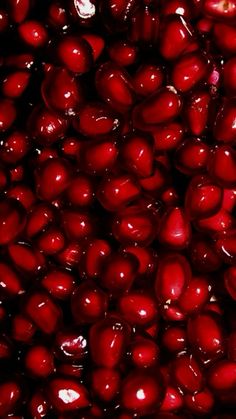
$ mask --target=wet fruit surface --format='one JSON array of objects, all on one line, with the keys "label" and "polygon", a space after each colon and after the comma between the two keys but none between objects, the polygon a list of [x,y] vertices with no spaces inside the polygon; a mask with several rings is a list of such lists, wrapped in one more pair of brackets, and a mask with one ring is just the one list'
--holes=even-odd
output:
[{"label": "wet fruit surface", "polygon": [[236,0],[7,0],[1,0],[0,8],[0,419],[176,419],[234,419],[236,410],[236,85]]}]

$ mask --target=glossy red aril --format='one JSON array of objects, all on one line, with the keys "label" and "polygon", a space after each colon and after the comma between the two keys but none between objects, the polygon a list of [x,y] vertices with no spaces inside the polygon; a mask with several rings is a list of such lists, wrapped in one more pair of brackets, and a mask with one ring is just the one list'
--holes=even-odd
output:
[{"label": "glossy red aril", "polygon": [[[170,412],[174,411],[179,410],[183,407],[183,397],[181,393],[177,388],[170,385],[168,385],[166,389],[165,396],[160,408],[160,412]],[[165,418],[165,416],[162,417]]]},{"label": "glossy red aril", "polygon": [[31,341],[36,329],[32,322],[25,316],[20,314],[16,314],[13,319],[12,322],[12,336],[14,340],[27,343],[31,342]]},{"label": "glossy red aril", "polygon": [[81,283],[74,291],[71,298],[71,309],[74,320],[76,324],[80,324],[93,323],[99,320],[104,317],[107,313],[108,307],[108,297],[106,293],[99,287],[98,287],[96,283],[91,280],[86,281]]},{"label": "glossy red aril", "polygon": [[20,278],[14,270],[7,264],[1,261],[0,264],[0,280],[1,278],[0,287],[0,292],[1,298],[8,297],[6,298],[17,296],[15,295],[20,294],[24,292],[23,286]]},{"label": "glossy red aril", "polygon": [[56,258],[57,262],[63,267],[72,268],[77,266],[80,261],[82,254],[82,248],[81,244],[76,241],[73,240],[66,244],[61,252],[57,253]]},{"label": "glossy red aril", "polygon": [[200,311],[205,304],[210,300],[211,290],[212,288],[210,279],[206,276],[193,276],[193,277],[184,291],[180,297],[178,303],[180,309],[185,313],[190,315],[196,311]]},{"label": "glossy red aril", "polygon": [[157,237],[159,241],[170,249],[179,250],[183,249],[187,247],[189,243],[191,235],[191,228],[185,210],[180,207],[174,207],[167,210],[166,214],[161,218],[159,231],[158,232]]},{"label": "glossy red aril", "polygon": [[59,158],[52,158],[54,159],[49,159],[43,163],[40,167],[36,169],[35,174],[35,179],[37,191],[38,194],[42,199],[50,201],[54,199],[64,191],[67,187],[71,179],[71,167],[65,159]]},{"label": "glossy red aril", "polygon": [[55,332],[59,326],[59,324],[61,317],[61,311],[60,309],[46,292],[41,291],[39,292],[35,292],[30,295],[27,300],[24,309],[25,312],[29,317],[41,331],[47,334],[51,334]]},{"label": "glossy red aril", "polygon": [[99,35],[91,32],[88,33],[82,33],[82,35],[81,36],[88,42],[92,49],[92,52],[94,61],[96,61],[102,53],[105,45],[104,39]]},{"label": "glossy red aril", "polygon": [[111,252],[111,246],[107,240],[97,239],[95,238],[85,245],[81,262],[79,268],[80,275],[86,278],[96,278],[100,275],[102,267],[107,257]]},{"label": "glossy red aril", "polygon": [[157,124],[163,124],[168,122],[172,120],[179,115],[181,108],[181,99],[176,90],[171,86],[167,86],[164,88],[159,90],[155,93],[148,97],[134,108],[134,112],[133,117],[135,126],[142,129],[152,131],[153,127]]},{"label": "glossy red aril", "polygon": [[90,70],[92,63],[93,58],[92,55],[92,49],[87,41],[81,37],[71,36],[64,36],[59,42],[57,47],[57,51],[58,57],[62,64],[69,70],[75,73],[82,74]]},{"label": "glossy red aril", "polygon": [[22,242],[11,244],[8,247],[8,253],[11,260],[15,267],[20,270],[24,272],[29,274],[31,273],[35,273],[41,269],[45,266],[45,260],[42,254],[36,249],[28,243]]},{"label": "glossy red aril", "polygon": [[112,61],[116,62],[118,65],[126,67],[135,63],[137,56],[137,47],[132,43],[126,40],[117,40],[119,41],[114,41],[109,47],[109,55]]},{"label": "glossy red aril", "polygon": [[213,29],[214,39],[218,47],[221,51],[226,56],[235,54],[236,50],[236,30],[234,25],[228,25],[227,22],[216,22],[214,25]]},{"label": "glossy red aril", "polygon": [[121,385],[121,406],[134,414],[143,415],[150,413],[156,412],[161,403],[164,396],[163,386],[161,374],[158,370],[155,374],[153,372],[136,369],[129,374],[124,380]]},{"label": "glossy red aril", "polygon": [[228,143],[236,143],[235,136],[236,138],[235,118],[236,120],[236,100],[232,99],[226,99],[220,107],[217,114],[216,119],[214,126],[214,135],[215,139],[219,142]]},{"label": "glossy red aril", "polygon": [[48,403],[44,394],[39,391],[40,392],[35,392],[29,402],[29,406],[28,408],[31,415],[36,419],[40,419],[46,416],[48,412],[48,407],[49,409]]},{"label": "glossy red aril", "polygon": [[204,78],[207,76],[208,70],[208,65],[206,57],[198,53],[193,53],[187,54],[182,57],[174,64],[172,74],[172,78],[173,86],[178,90],[184,93],[189,91],[195,86]]},{"label": "glossy red aril", "polygon": [[112,227],[112,232],[114,236],[117,240],[123,244],[130,244],[134,245],[137,244],[141,246],[145,246],[149,245],[153,241],[156,234],[155,229],[155,221],[154,217],[150,212],[137,205],[132,205],[121,211],[116,214],[113,220]]},{"label": "glossy red aril", "polygon": [[3,80],[2,91],[4,95],[10,98],[17,98],[21,96],[26,88],[29,82],[30,77],[30,73],[25,71],[17,71],[12,73],[11,73]]},{"label": "glossy red aril", "polygon": [[155,150],[158,152],[165,151],[170,151],[176,149],[176,148],[181,142],[183,137],[183,133],[184,131],[183,127],[180,123],[176,122],[171,122],[171,123],[164,125],[157,126],[153,132],[152,131],[152,135],[154,139]]},{"label": "glossy red aril", "polygon": [[151,175],[153,168],[153,147],[152,143],[149,138],[139,135],[133,135],[124,139],[124,142],[121,148],[121,158],[123,162],[124,166],[129,172],[132,172],[136,175],[140,177],[147,177]]},{"label": "glossy red aril", "polygon": [[70,183],[68,188],[67,189],[66,193],[68,201],[69,202],[74,206],[83,207],[88,207],[93,204],[94,198],[94,186],[92,180],[89,176],[83,175],[81,174],[74,178]]},{"label": "glossy red aril", "polygon": [[95,395],[101,400],[106,403],[112,401],[117,395],[119,393],[121,380],[119,372],[116,369],[106,368],[102,368],[98,368],[93,370],[91,379],[91,383],[92,389]]},{"label": "glossy red aril", "polygon": [[185,50],[189,45],[192,39],[192,29],[190,26],[181,15],[176,14],[168,17],[163,23],[161,28],[160,41],[160,50],[161,54],[165,59],[169,60],[173,60],[177,58],[182,54],[183,54]]},{"label": "glossy red aril", "polygon": [[207,176],[201,175],[192,178],[190,182],[186,191],[185,198],[185,210],[188,215],[192,218],[203,218],[208,217],[217,213],[220,209],[222,202],[223,197],[223,193],[222,189]]},{"label": "glossy red aril", "polygon": [[186,407],[190,410],[190,412],[196,415],[203,415],[210,414],[213,408],[215,402],[214,397],[214,396],[210,390],[207,387],[205,388],[199,392],[193,395],[187,393],[184,397],[184,403]]},{"label": "glossy red aril", "polygon": [[11,0],[9,1],[10,11],[10,15],[12,20],[16,23],[20,23],[25,20],[30,8],[30,4],[29,0]]},{"label": "glossy red aril", "polygon": [[[236,75],[236,58],[234,57],[232,57],[225,63],[223,73],[223,79],[224,87],[226,91],[228,96],[232,96],[235,97],[236,95],[236,83],[235,79]],[[236,34],[235,32],[235,36],[236,38]]]},{"label": "glossy red aril", "polygon": [[47,41],[48,37],[48,35],[45,27],[41,22],[34,20],[27,20],[29,21],[25,21],[19,25],[18,29],[19,35],[23,42],[27,45],[31,47],[38,48],[44,46]]},{"label": "glossy red aril", "polygon": [[159,348],[155,342],[151,339],[147,338],[148,337],[137,336],[133,341],[130,346],[128,350],[128,355],[130,360],[134,367],[139,368],[148,368],[155,367],[159,361],[160,356],[160,352]]},{"label": "glossy red aril", "polygon": [[1,99],[0,102],[0,132],[3,132],[10,128],[16,118],[16,109],[14,103],[9,99]]},{"label": "glossy red aril", "polygon": [[33,110],[29,118],[28,124],[30,132],[33,137],[39,144],[49,146],[64,137],[66,131],[67,125],[67,121],[60,116],[59,116],[52,111],[43,106],[36,106]]},{"label": "glossy red aril", "polygon": [[223,331],[220,318],[218,315],[210,312],[203,312],[196,315],[188,320],[187,332],[188,334],[188,339],[193,351],[200,360],[206,365],[214,363],[217,359],[221,358],[224,354],[224,340]]},{"label": "glossy red aril", "polygon": [[117,307],[122,317],[132,326],[141,327],[145,327],[153,323],[157,320],[158,314],[159,314],[156,305],[155,300],[151,294],[135,291],[130,291],[129,293],[121,297],[118,301]]},{"label": "glossy red aril", "polygon": [[234,264],[236,260],[236,230],[235,228],[231,229],[233,230],[223,231],[218,234],[217,235],[215,239],[215,246],[216,250],[220,256],[224,261],[225,262],[230,264]]},{"label": "glossy red aril", "polygon": [[138,42],[146,44],[156,44],[158,40],[159,35],[160,17],[159,12],[156,6],[153,2],[150,5],[148,1],[146,4],[141,4],[133,14],[131,22],[130,35],[130,39],[135,42]]},{"label": "glossy red aril", "polygon": [[226,188],[230,188],[235,187],[236,183],[236,152],[231,146],[227,145],[221,145],[215,147],[213,151],[209,160],[209,164],[208,168],[211,175],[220,185]]},{"label": "glossy red aril", "polygon": [[107,290],[112,294],[116,295],[122,294],[130,289],[136,277],[138,269],[138,259],[134,255],[127,253],[128,254],[116,253],[112,253],[106,260],[104,264],[103,268],[101,272],[101,277],[98,282]]},{"label": "glossy red aril", "polygon": [[100,66],[96,74],[96,88],[100,97],[110,105],[111,107],[120,112],[126,112],[131,108],[134,103],[134,94],[133,87],[129,78],[128,74],[125,70],[113,63],[108,62]]},{"label": "glossy red aril", "polygon": [[236,385],[236,362],[231,361],[227,360],[222,360],[224,361],[219,362],[212,366],[209,372],[208,381],[209,385],[214,391],[219,392],[227,392],[231,390],[234,390]]},{"label": "glossy red aril", "polygon": [[60,299],[64,300],[71,296],[74,286],[75,279],[73,275],[68,271],[65,270],[65,271],[55,268],[49,270],[46,275],[42,278],[41,283],[44,288],[55,298],[60,300]]},{"label": "glossy red aril", "polygon": [[119,128],[120,124],[119,116],[112,112],[107,105],[99,102],[95,102],[93,103],[87,103],[82,106],[78,112],[77,118],[74,122],[74,126],[76,130],[77,130],[85,136],[96,137],[112,134],[114,132]]},{"label": "glossy red aril", "polygon": [[147,276],[151,274],[155,271],[156,267],[157,260],[157,256],[155,252],[152,248],[148,247],[144,247],[136,245],[129,245],[121,249],[125,252],[130,253],[137,257],[137,258],[139,262],[138,274]]},{"label": "glossy red aril", "polygon": [[27,369],[34,377],[41,378],[47,377],[53,373],[54,371],[54,363],[53,356],[51,352],[47,347],[41,345],[37,345],[28,349],[28,350],[25,357],[25,364]]},{"label": "glossy red aril", "polygon": [[20,386],[16,383],[18,382],[7,380],[9,381],[3,382],[0,385],[0,416],[5,417],[9,415],[10,414],[14,413],[16,405],[20,400],[21,396],[21,391]]},{"label": "glossy red aril", "polygon": [[97,197],[103,207],[107,210],[112,211],[116,211],[123,208],[128,204],[135,200],[139,196],[140,192],[138,185],[133,177],[129,175],[123,174],[125,175],[112,176],[108,176],[103,179],[98,188],[97,193]]},{"label": "glossy red aril", "polygon": [[21,203],[14,199],[10,198],[6,198],[0,202],[0,245],[5,245],[14,240],[19,236],[23,229],[25,225],[25,210]]},{"label": "glossy red aril", "polygon": [[184,351],[187,347],[187,338],[186,331],[183,327],[179,326],[176,326],[172,325],[174,326],[169,326],[164,332],[162,336],[161,343],[164,347],[166,349],[171,353],[179,353]]},{"label": "glossy red aril", "polygon": [[200,391],[203,385],[203,376],[200,367],[195,359],[192,354],[185,353],[177,357],[172,366],[173,372],[172,372],[174,380],[179,388],[185,393],[189,393],[193,394]]},{"label": "glossy red aril", "polygon": [[236,17],[236,4],[235,0],[204,0],[203,3],[203,12],[213,18],[225,21],[229,20],[230,21],[235,19]]},{"label": "glossy red aril", "polygon": [[[65,210],[61,215],[63,228],[69,240],[80,240],[91,236],[95,231],[95,221],[90,214],[85,212],[72,210]],[[62,248],[65,246],[63,244]]]},{"label": "glossy red aril", "polygon": [[47,73],[43,82],[41,86],[41,90],[42,96],[47,107],[56,112],[62,115],[69,116],[74,116],[83,100],[82,88],[78,80],[76,80],[74,75],[70,73],[66,68],[53,68]]},{"label": "glossy red aril", "polygon": [[178,170],[183,173],[187,175],[192,175],[200,173],[206,171],[209,158],[210,154],[210,149],[208,145],[203,141],[199,138],[191,137],[183,141],[177,149],[175,155],[175,165]]},{"label": "glossy red aril", "polygon": [[186,102],[185,107],[185,112],[189,129],[192,134],[198,136],[204,132],[207,127],[209,118],[209,110],[211,102],[211,96],[207,91],[201,90],[190,95]]},{"label": "glossy red aril", "polygon": [[31,238],[31,237],[35,236],[43,231],[50,225],[53,220],[54,216],[54,212],[53,207],[49,204],[39,203],[34,206],[28,214],[28,216],[26,226],[26,232],[27,236]]},{"label": "glossy red aril", "polygon": [[59,378],[55,377],[49,382],[48,389],[49,398],[51,403],[56,410],[61,413],[71,412],[88,407],[90,404],[87,391],[85,387],[76,380],[72,378]]},{"label": "glossy red aril", "polygon": [[134,75],[132,80],[135,91],[138,95],[145,96],[147,96],[153,93],[161,87],[163,83],[164,79],[164,73],[162,68],[161,67],[149,64],[144,64],[139,67]]},{"label": "glossy red aril", "polygon": [[162,257],[159,263],[156,278],[155,286],[156,296],[160,302],[164,303],[178,301],[188,284],[191,279],[191,269],[189,264],[187,260],[183,255],[175,253],[170,253]]},{"label": "glossy red aril", "polygon": [[[95,323],[91,326],[89,334],[89,344],[90,352],[93,362],[99,366],[102,366],[108,368],[114,368],[121,360],[124,355],[125,351],[129,338],[129,329],[126,323],[122,319],[115,317],[110,316],[105,319]],[[106,357],[104,357],[104,353],[106,353]]]},{"label": "glossy red aril", "polygon": [[190,18],[191,16],[190,10],[188,6],[189,6],[186,0],[169,0],[168,3],[163,0],[161,3],[161,11],[163,14],[164,15],[169,16],[167,15],[177,14],[183,16],[187,17],[185,18]]},{"label": "glossy red aril", "polygon": [[19,161],[26,155],[30,148],[29,140],[27,136],[24,132],[18,131],[14,131],[9,135],[7,136],[1,144],[0,151],[0,158],[3,162],[11,164],[15,164]]},{"label": "glossy red aril", "polygon": [[56,334],[54,346],[54,351],[57,358],[60,359],[71,362],[78,361],[82,361],[87,355],[87,342],[86,338],[82,335],[80,331],[75,329],[70,330],[60,331]]},{"label": "glossy red aril", "polygon": [[118,154],[118,150],[116,144],[113,139],[106,139],[97,141],[93,141],[86,142],[82,150],[81,155],[81,160],[79,157],[82,166],[86,172],[95,175],[100,175],[105,173],[114,166],[116,162]]}]

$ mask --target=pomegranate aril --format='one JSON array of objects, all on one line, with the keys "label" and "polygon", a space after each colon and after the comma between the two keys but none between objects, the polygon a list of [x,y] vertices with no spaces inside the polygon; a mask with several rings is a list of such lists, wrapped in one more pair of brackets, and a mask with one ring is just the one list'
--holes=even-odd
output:
[{"label": "pomegranate aril", "polygon": [[203,386],[203,377],[202,372],[197,362],[192,354],[185,353],[187,354],[182,354],[177,357],[173,364],[172,369],[173,378],[177,385],[181,390],[184,394],[189,393],[193,394],[200,391]]},{"label": "pomegranate aril", "polygon": [[162,258],[159,263],[156,278],[155,287],[156,295],[158,299],[161,303],[174,302],[178,300],[184,291],[186,287],[191,279],[191,268],[186,258],[180,254],[175,253],[171,254],[168,254],[163,257]]},{"label": "pomegranate aril", "polygon": [[107,313],[108,307],[108,297],[102,289],[98,287],[96,283],[91,280],[90,281],[86,281],[80,284],[74,291],[71,298],[71,308],[73,319],[76,324],[86,324],[93,323],[99,320],[104,317]]},{"label": "pomegranate aril", "polygon": [[27,45],[31,47],[38,48],[44,46],[47,41],[48,37],[48,35],[45,26],[43,25],[39,22],[35,20],[27,20],[29,21],[25,21],[19,25],[18,29],[19,35],[23,42]]},{"label": "pomegranate aril", "polygon": [[175,14],[175,15],[168,17],[163,23],[161,27],[160,40],[160,51],[163,57],[168,60],[173,60],[177,58],[184,53],[185,49],[187,48],[190,43],[192,39],[192,29],[184,19],[181,15]]},{"label": "pomegranate aril", "polygon": [[207,15],[216,19],[230,22],[232,20],[234,21],[236,18],[236,4],[235,0],[226,1],[216,0],[204,0],[203,3],[203,12]]},{"label": "pomegranate aril", "polygon": [[[89,344],[90,352],[93,362],[99,366],[102,366],[108,368],[114,368],[118,364],[119,364],[124,355],[125,351],[129,338],[129,327],[124,321],[117,317],[110,316],[105,319],[98,322],[94,323],[90,329],[89,338]],[[104,357],[104,353],[106,353],[106,357]]]},{"label": "pomegranate aril", "polygon": [[98,368],[93,370],[91,380],[91,384],[92,390],[97,397],[105,403],[111,402],[117,395],[119,393],[121,380],[119,372],[117,370],[110,368],[106,368]]},{"label": "pomegranate aril", "polygon": [[61,312],[60,308],[56,305],[48,294],[40,291],[41,292],[35,292],[30,295],[27,300],[25,304],[24,310],[27,316],[34,322],[36,326],[46,334],[50,334],[54,332],[58,329],[61,318]]},{"label": "pomegranate aril", "polygon": [[141,96],[147,96],[153,93],[157,90],[162,86],[164,80],[164,76],[163,69],[160,67],[148,64],[144,64],[138,68],[132,79],[134,88],[137,94]]},{"label": "pomegranate aril", "polygon": [[152,131],[156,124],[164,124],[171,121],[179,115],[181,108],[181,99],[176,90],[171,86],[167,86],[154,93],[148,97],[134,108],[133,118],[135,126],[146,131]]},{"label": "pomegranate aril", "polygon": [[193,351],[203,364],[208,365],[213,363],[217,360],[223,357],[225,349],[225,345],[222,326],[220,316],[216,314],[208,312],[203,312],[196,315],[188,320],[188,339]]},{"label": "pomegranate aril", "polygon": [[[136,369],[125,377],[121,385],[121,406],[133,414],[144,415],[150,413],[155,413],[163,400],[164,394],[161,374],[158,370],[154,376],[153,372]],[[142,393],[142,397],[138,396]]]},{"label": "pomegranate aril", "polygon": [[29,349],[26,354],[25,359],[25,365],[27,369],[30,373],[31,374],[36,377],[41,378],[47,377],[53,373],[54,369],[54,365],[53,356],[49,349],[48,348],[41,345],[37,345],[39,346],[34,346]]},{"label": "pomegranate aril", "polygon": [[192,135],[198,136],[203,134],[207,127],[209,120],[209,116],[211,101],[211,97],[208,92],[203,90],[204,91],[198,91],[190,95],[186,102],[185,107],[185,112],[188,124],[189,129]]},{"label": "pomegranate aril", "polygon": [[161,218],[160,223],[160,228],[157,235],[158,240],[163,244],[169,248],[175,250],[179,250],[183,249],[187,247],[189,243],[191,235],[191,229],[190,224],[186,215],[183,209],[179,207],[174,207],[167,210],[166,214]]},{"label": "pomegranate aril", "polygon": [[135,97],[133,87],[128,74],[125,70],[115,64],[107,62],[99,68],[96,74],[96,86],[98,93],[102,99],[108,103],[111,107],[120,112],[126,112],[131,108],[134,103]]},{"label": "pomegranate aril", "polygon": [[117,307],[122,317],[132,326],[145,327],[153,323],[157,320],[159,314],[153,297],[147,293],[135,292],[130,291],[129,293],[121,297],[118,301],[118,305]]},{"label": "pomegranate aril", "polygon": [[206,218],[217,213],[220,209],[222,204],[223,192],[221,188],[210,179],[206,176],[197,176],[193,177],[187,188],[185,196],[185,210],[188,215],[192,218]]},{"label": "pomegranate aril", "polygon": [[46,75],[41,87],[42,96],[47,107],[53,111],[57,112],[62,116],[74,116],[77,111],[79,106],[83,101],[83,97],[82,88],[78,81],[66,68],[52,68]]},{"label": "pomegranate aril", "polygon": [[215,123],[214,130],[214,135],[217,141],[219,142],[228,143],[233,143],[234,145],[235,139],[235,134],[234,129],[235,131],[234,123],[236,116],[236,101],[233,100],[235,99],[229,99],[224,101],[220,108],[219,108]]},{"label": "pomegranate aril", "polygon": [[128,355],[129,359],[134,367],[139,368],[148,368],[155,367],[159,361],[160,355],[160,351],[158,345],[151,339],[146,338],[148,337],[137,336],[133,341],[128,349]]},{"label": "pomegranate aril", "polygon": [[58,57],[62,64],[69,70],[75,73],[83,74],[89,70],[92,64],[92,49],[89,44],[85,39],[79,37],[71,36],[64,36],[59,42],[57,47],[57,51]]},{"label": "pomegranate aril", "polygon": [[88,407],[90,404],[87,391],[85,387],[81,384],[76,381],[77,380],[66,378],[57,378],[55,377],[49,382],[48,389],[49,398],[51,403],[56,410],[61,413],[71,412]]}]

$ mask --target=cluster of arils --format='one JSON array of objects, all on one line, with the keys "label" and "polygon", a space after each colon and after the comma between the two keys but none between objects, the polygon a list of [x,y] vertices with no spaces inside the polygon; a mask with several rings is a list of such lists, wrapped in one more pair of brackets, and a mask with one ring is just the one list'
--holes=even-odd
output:
[{"label": "cluster of arils", "polygon": [[0,418],[119,419],[146,418],[145,419],[235,418],[236,405],[236,228],[235,223],[236,183],[236,0],[1,0],[0,21],[0,136],[0,405]]}]

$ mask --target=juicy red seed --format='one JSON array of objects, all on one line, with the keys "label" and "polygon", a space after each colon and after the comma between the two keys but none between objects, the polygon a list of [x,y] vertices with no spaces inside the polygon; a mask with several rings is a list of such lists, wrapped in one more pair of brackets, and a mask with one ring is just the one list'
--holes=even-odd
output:
[{"label": "juicy red seed", "polygon": [[1,1],[0,20],[0,302],[0,417],[16,419],[49,417],[91,419],[108,417],[112,419],[187,419],[200,416],[215,419],[234,418],[236,379],[236,327],[235,312],[236,290],[236,149],[235,123],[236,119],[236,0],[54,0],[42,3],[26,0]]},{"label": "juicy red seed", "polygon": [[152,130],[155,125],[159,124],[163,124],[169,122],[179,115],[181,108],[181,100],[175,89],[171,86],[167,86],[153,94],[134,108],[134,122],[136,127],[146,130]]},{"label": "juicy red seed", "polygon": [[42,47],[47,41],[48,35],[46,29],[43,24],[37,21],[31,20],[23,22],[19,25],[18,29],[19,35],[23,41],[25,43],[30,46],[35,48]]},{"label": "juicy red seed", "polygon": [[25,359],[25,364],[27,369],[33,376],[40,377],[46,377],[53,373],[54,369],[53,355],[47,347],[42,346],[37,346],[30,348],[26,354]]},{"label": "juicy red seed", "polygon": [[77,37],[69,36],[62,38],[57,47],[58,53],[58,57],[62,64],[66,67],[71,71],[75,73],[83,74],[89,70],[92,63],[92,50],[89,44],[85,39]]}]

